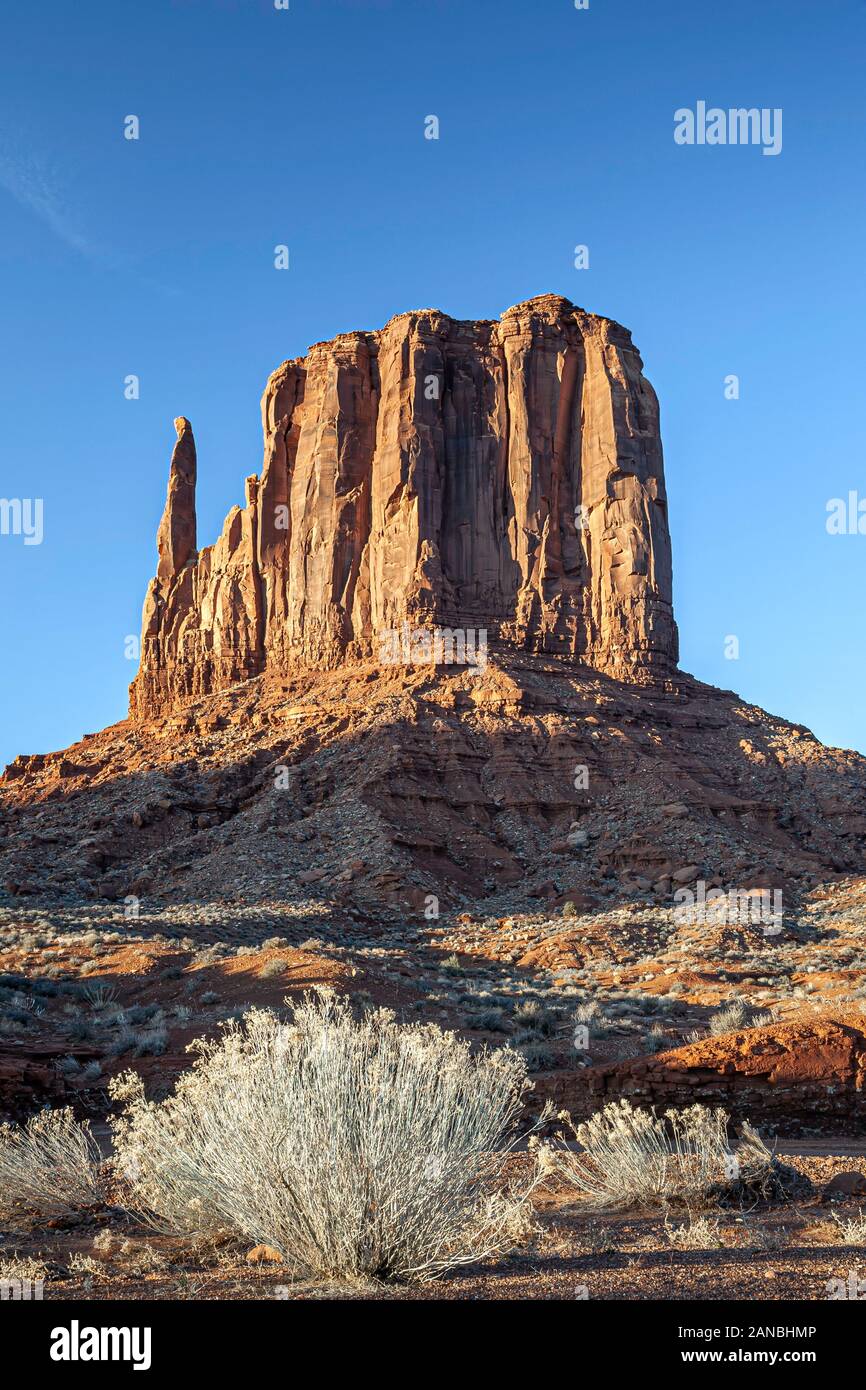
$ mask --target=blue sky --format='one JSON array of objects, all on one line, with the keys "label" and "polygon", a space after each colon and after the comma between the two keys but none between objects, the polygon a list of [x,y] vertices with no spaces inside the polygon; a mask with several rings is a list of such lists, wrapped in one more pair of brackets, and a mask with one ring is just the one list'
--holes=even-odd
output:
[{"label": "blue sky", "polygon": [[[865,535],[827,535],[827,499],[866,489],[862,371],[866,5],[860,0],[742,0],[697,4],[692,0],[593,0],[584,12],[566,0],[293,0],[287,13],[265,0],[150,0],[145,4],[43,2],[6,9],[0,24],[0,301],[3,305],[0,498],[44,498],[43,544],[0,534],[0,765],[17,754],[58,748],[123,716],[134,665],[124,657],[125,636],[138,632],[178,413],[192,419],[199,451],[199,543],[209,543],[262,460],[258,400],[267,375],[280,361],[341,330],[380,327],[394,312],[434,305],[460,318],[493,317],[522,298],[553,291],[629,325],[661,401],[675,567],[675,597],[684,669],[810,727],[826,742],[866,750]],[[783,150],[774,158],[753,146],[677,146],[673,112],[697,104],[783,109]],[[275,244],[290,246],[291,270],[273,269]],[[574,269],[574,245],[590,246],[590,269]],[[140,140],[123,139],[124,117],[140,117]],[[423,139],[427,115],[440,117],[440,140]],[[124,378],[139,375],[140,399],[124,399]],[[727,375],[740,377],[740,399],[724,399]],[[739,659],[725,659],[727,636],[739,638]]]}]

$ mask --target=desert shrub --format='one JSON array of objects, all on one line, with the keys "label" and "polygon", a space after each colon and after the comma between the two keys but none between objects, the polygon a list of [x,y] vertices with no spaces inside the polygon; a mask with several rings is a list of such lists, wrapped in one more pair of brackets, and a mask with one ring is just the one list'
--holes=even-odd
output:
[{"label": "desert shrub", "polygon": [[21,1257],[15,1253],[6,1258],[0,1258],[0,1281],[22,1281],[33,1282],[44,1281],[49,1273],[49,1268],[42,1259],[30,1257]]},{"label": "desert shrub", "polygon": [[587,1026],[591,1025],[601,1018],[601,1009],[598,1001],[594,999],[590,999],[581,1003],[575,1008],[573,1016],[574,1022],[576,1024]]},{"label": "desert shrub", "polygon": [[70,1109],[41,1111],[22,1126],[0,1124],[0,1214],[8,1217],[32,1210],[41,1215],[59,1214],[94,1203],[99,1197],[99,1177],[100,1155],[88,1125],[76,1122]]},{"label": "desert shrub", "polygon": [[655,1024],[643,1035],[642,1046],[644,1053],[653,1054],[666,1050],[670,1045],[665,1029],[659,1024]]},{"label": "desert shrub", "polygon": [[715,1036],[746,1027],[748,1018],[747,1009],[743,1001],[734,1001],[734,1002],[715,1011],[709,1020],[709,1034]]},{"label": "desert shrub", "polygon": [[698,1217],[691,1215],[687,1223],[677,1226],[666,1222],[665,1230],[668,1241],[674,1248],[682,1250],[704,1250],[721,1248],[724,1244],[721,1234],[718,1221],[705,1216]]},{"label": "desert shrub", "polygon": [[515,1037],[514,1042],[525,1061],[529,1072],[540,1072],[551,1068],[555,1065],[556,1055],[552,1047],[532,1034],[522,1034]]},{"label": "desert shrub", "polygon": [[273,959],[264,963],[261,968],[259,973],[261,978],[265,979],[277,977],[285,973],[287,966],[287,961],[283,959]]},{"label": "desert shrub", "polygon": [[710,1035],[714,1036],[741,1029],[767,1025],[773,1021],[772,1013],[759,1011],[742,1000],[737,999],[717,1010],[709,1020]]},{"label": "desert shrub", "polygon": [[137,1058],[150,1055],[157,1056],[165,1053],[168,1043],[168,1033],[164,1027],[154,1027],[139,1031],[133,1034],[134,1053]]},{"label": "desert shrub", "polygon": [[583,1050],[583,1039],[585,1035],[582,1030],[586,1029],[589,1037],[595,1041],[608,1037],[612,1030],[612,1024],[602,1011],[600,1004],[595,998],[583,1002],[576,1007],[572,1015],[573,1025],[573,1036],[574,1046],[579,1050]]},{"label": "desert shrub", "polygon": [[649,1110],[636,1109],[625,1099],[609,1104],[587,1122],[570,1128],[584,1151],[580,1153],[553,1145],[545,1148],[544,1163],[576,1188],[585,1201],[599,1210],[681,1203],[689,1208],[717,1203],[789,1197],[804,1191],[801,1175],[777,1160],[752,1127],[744,1122],[736,1142],[729,1137],[730,1118],[724,1110],[695,1105],[681,1110],[669,1109],[662,1118]]},{"label": "desert shrub", "polygon": [[148,1022],[156,1016],[160,1011],[158,1006],[154,1004],[148,1005],[135,1005],[122,1010],[123,1021],[132,1026]]},{"label": "desert shrub", "polygon": [[467,1025],[470,1029],[504,1033],[508,1031],[508,1026],[503,1008],[491,1007],[482,1009],[470,1016],[467,1021]]},{"label": "desert shrub", "polygon": [[103,982],[94,982],[85,985],[82,992],[87,1001],[94,1009],[99,1010],[108,1008],[115,1004],[117,997],[117,990],[112,986]]},{"label": "desert shrub", "polygon": [[866,1245],[866,1221],[861,1210],[858,1210],[857,1218],[841,1218],[837,1213],[833,1213],[833,1219],[839,1229],[839,1241],[846,1245],[862,1246]]},{"label": "desert shrub", "polygon": [[472,1054],[468,1044],[432,1025],[401,1027],[387,1010],[370,1011],[355,1021],[349,1003],[325,992],[304,997],[290,1024],[263,1010],[251,1010],[217,1042],[198,1041],[196,1062],[162,1103],[147,1102],[140,1079],[130,1073],[113,1083],[113,1092],[126,1106],[116,1128],[116,1163],[129,1184],[131,1201],[160,1228],[206,1239],[231,1234],[274,1247],[300,1276],[339,1279],[427,1280],[452,1267],[509,1249],[528,1214],[528,1195],[537,1177],[518,1189],[504,1185],[503,1171],[526,1083],[525,1062],[509,1049]]},{"label": "desert shrub", "polygon": [[95,1278],[101,1282],[109,1279],[108,1271],[103,1263],[81,1252],[74,1252],[69,1260],[68,1267],[71,1273],[83,1276],[86,1285]]},{"label": "desert shrub", "polygon": [[515,1023],[529,1033],[540,1036],[549,1036],[555,1031],[557,1023],[557,1016],[537,1000],[526,1000],[518,1004],[514,1012],[514,1019]]},{"label": "desert shrub", "polygon": [[7,1035],[14,1035],[28,1031],[32,1024],[25,1023],[20,1020],[6,1016],[0,1016],[0,1034]]},{"label": "desert shrub", "polygon": [[98,1038],[99,1034],[96,1028],[82,1018],[77,1019],[73,1019],[67,1027],[67,1036],[71,1042],[85,1042],[92,1041]]}]

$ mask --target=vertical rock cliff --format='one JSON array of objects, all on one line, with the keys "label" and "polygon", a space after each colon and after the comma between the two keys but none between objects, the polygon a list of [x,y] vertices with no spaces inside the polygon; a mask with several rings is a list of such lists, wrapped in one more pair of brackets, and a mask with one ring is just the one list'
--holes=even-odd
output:
[{"label": "vertical rock cliff", "polygon": [[247,480],[246,506],[231,509],[217,544],[196,552],[195,498],[196,458],[190,422],[178,419],[166,507],[158,536],[159,567],[145,599],[141,667],[131,687],[131,714],[143,718],[261,672],[297,664],[328,666],[377,653],[382,634],[404,625],[486,630],[489,639],[556,654],[627,679],[676,664],[677,638],[671,603],[671,561],[657,401],[627,330],[551,294],[509,308],[499,321],[460,322],[432,309],[398,315],[380,331],[343,334],[274,371],[262,399],[264,459],[261,475]]}]

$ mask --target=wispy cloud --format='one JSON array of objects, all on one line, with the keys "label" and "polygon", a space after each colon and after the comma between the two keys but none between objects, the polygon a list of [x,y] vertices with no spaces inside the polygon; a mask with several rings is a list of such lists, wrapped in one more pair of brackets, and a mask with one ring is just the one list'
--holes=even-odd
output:
[{"label": "wispy cloud", "polygon": [[61,179],[34,154],[17,150],[13,151],[4,145],[0,145],[0,185],[17,203],[31,212],[70,248],[90,259],[106,259],[106,251],[83,230],[63,191]]},{"label": "wispy cloud", "polygon": [[12,133],[7,126],[0,134],[0,201],[3,190],[41,222],[63,243],[84,258],[106,270],[135,276],[138,285],[174,299],[182,292],[177,286],[165,284],[144,272],[140,257],[100,242],[88,233],[72,198],[67,194],[68,168],[60,172],[34,149],[32,140],[22,133]]}]

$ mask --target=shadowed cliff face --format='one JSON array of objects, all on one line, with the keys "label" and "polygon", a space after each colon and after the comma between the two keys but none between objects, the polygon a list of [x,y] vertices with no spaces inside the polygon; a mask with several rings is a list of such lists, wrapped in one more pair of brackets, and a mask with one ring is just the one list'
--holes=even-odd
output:
[{"label": "shadowed cliff face", "polygon": [[459,322],[432,309],[400,315],[378,332],[350,333],[312,347],[305,358],[285,363],[269,378],[262,401],[265,452],[261,477],[247,480],[246,507],[231,509],[217,544],[195,552],[195,451],[189,422],[181,420],[159,540],[159,566],[144,607],[141,668],[131,688],[131,715],[146,718],[260,673],[300,665],[327,667],[379,653],[383,634],[421,625],[472,630],[535,652],[550,652],[627,679],[677,663],[677,639],[671,604],[671,562],[657,401],[627,330],[552,295],[508,309],[499,322]]}]

